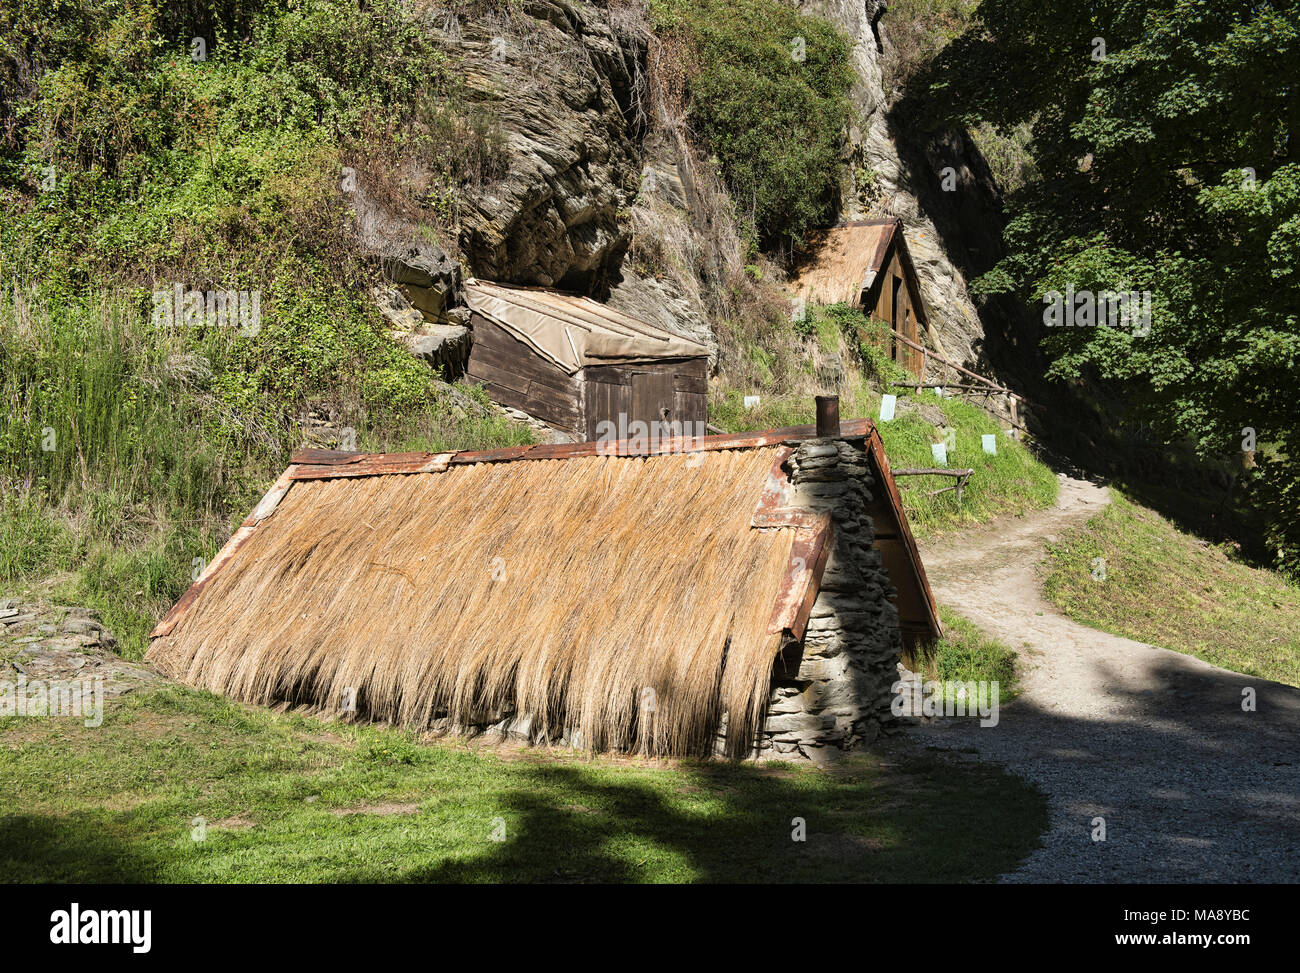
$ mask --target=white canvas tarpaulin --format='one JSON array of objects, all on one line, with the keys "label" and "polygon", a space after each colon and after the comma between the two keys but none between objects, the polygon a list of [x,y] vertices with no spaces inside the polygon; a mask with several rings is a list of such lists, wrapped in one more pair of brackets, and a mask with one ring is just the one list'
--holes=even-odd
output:
[{"label": "white canvas tarpaulin", "polygon": [[614,310],[593,300],[539,288],[508,287],[477,280],[468,280],[464,287],[465,299],[470,309],[490,319],[541,355],[572,375],[588,365],[647,362],[668,358],[705,358],[708,353],[705,347]]}]

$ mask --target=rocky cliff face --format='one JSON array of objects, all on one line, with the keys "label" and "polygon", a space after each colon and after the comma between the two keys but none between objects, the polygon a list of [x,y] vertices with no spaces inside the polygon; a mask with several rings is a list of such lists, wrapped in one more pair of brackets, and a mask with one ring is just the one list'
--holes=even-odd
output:
[{"label": "rocky cliff face", "polygon": [[997,252],[1001,197],[985,162],[964,132],[921,133],[910,129],[897,111],[892,111],[885,91],[884,60],[888,47],[889,14],[884,0],[793,0],[800,10],[822,17],[844,30],[853,41],[852,58],[857,79],[851,95],[858,116],[851,128],[846,153],[848,181],[844,194],[843,220],[891,216],[901,218],[930,318],[929,340],[940,353],[960,361],[976,361],[985,330],[966,287],[967,276],[991,267]]},{"label": "rocky cliff face", "polygon": [[501,282],[544,285],[599,295],[619,266],[630,242],[625,209],[636,191],[640,169],[636,104],[637,82],[645,51],[644,39],[602,9],[563,0],[528,0],[514,18],[491,18],[464,25],[456,49],[470,101],[498,120],[510,158],[505,176],[481,190],[469,191],[461,201],[459,244],[475,274]]},{"label": "rocky cliff face", "polygon": [[[426,20],[459,65],[468,101],[498,123],[507,161],[502,177],[460,194],[457,241],[466,272],[502,282],[558,287],[595,296],[614,306],[705,344],[718,356],[712,320],[719,313],[709,289],[720,290],[742,261],[738,239],[723,239],[725,191],[714,172],[694,154],[686,136],[688,119],[669,117],[649,80],[658,53],[640,14],[569,0],[527,0],[512,12],[457,22],[448,12],[433,12]],[[880,0],[794,0],[804,11],[827,19],[850,34],[857,80],[852,95],[857,117],[844,150],[847,173],[842,218],[901,217],[932,321],[928,341],[942,353],[960,360],[976,360],[985,331],[966,287],[966,274],[982,271],[996,255],[998,194],[987,168],[963,133],[909,134],[887,104],[883,72],[889,19]],[[401,233],[381,247],[390,279],[402,284],[413,304],[432,318],[456,298],[458,267],[417,233]],[[641,261],[637,250],[656,249],[655,260]],[[951,191],[944,191],[945,167],[952,167]]]}]

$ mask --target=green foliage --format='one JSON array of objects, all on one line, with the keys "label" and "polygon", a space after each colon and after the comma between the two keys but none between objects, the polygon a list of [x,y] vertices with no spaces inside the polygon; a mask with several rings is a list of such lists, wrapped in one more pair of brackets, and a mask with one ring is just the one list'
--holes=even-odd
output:
[{"label": "green foliage", "polygon": [[848,38],[824,20],[803,14],[776,0],[652,0],[650,11],[656,32],[679,43],[687,75],[686,86],[692,122],[697,134],[719,161],[742,218],[763,247],[800,241],[806,229],[826,224],[834,217],[841,177],[840,150],[851,110],[847,95],[853,79]]},{"label": "green foliage", "polygon": [[[948,442],[948,467],[974,469],[959,504],[953,491],[931,498],[927,493],[952,484],[950,479],[934,476],[898,478],[898,483],[913,532],[920,537],[934,536],[1006,515],[1017,515],[1055,503],[1058,487],[1057,477],[1021,443],[1005,435],[997,421],[978,407],[951,397],[913,396],[898,389],[896,419],[879,423],[879,397],[863,380],[841,392],[840,412],[843,419],[865,416],[875,419],[893,468],[924,468],[934,466],[932,444]],[[813,424],[816,420],[813,396],[763,393],[759,407],[747,410],[743,405],[744,389],[712,392],[709,406],[711,421],[730,432]],[[996,437],[996,455],[984,453],[982,437],[989,433]]]},{"label": "green foliage", "polygon": [[944,630],[943,637],[923,650],[919,662],[922,673],[927,680],[963,682],[999,682],[999,699],[1005,701],[1014,695],[1018,679],[1016,652],[997,640],[986,636],[975,624],[954,612],[941,607],[941,619]]},{"label": "green foliage", "polygon": [[1070,530],[1048,546],[1048,572],[1043,586],[1046,597],[1073,619],[1113,633],[1196,656],[1221,667],[1300,686],[1300,589],[1274,573],[1239,562],[1231,548],[1210,546],[1112,489],[1112,503],[1084,525]]},{"label": "green foliage", "polygon": [[527,430],[499,416],[463,420],[439,394],[427,369],[378,335],[359,311],[355,293],[324,289],[325,301],[309,291],[285,300],[252,338],[230,329],[155,328],[146,301],[106,293],[49,303],[26,291],[0,293],[0,558],[0,586],[12,587],[69,571],[58,596],[98,608],[128,657],[142,656],[148,631],[191,582],[197,561],[207,561],[282,469],[297,438],[296,404],[353,391],[350,407],[360,447],[438,450],[516,445],[528,439]]},{"label": "green foliage", "polygon": [[[932,497],[927,493],[952,485],[951,478],[932,476],[905,477],[899,480],[909,518],[917,535],[930,536],[987,521],[1003,514],[1017,515],[1055,503],[1058,487],[1056,475],[1020,443],[1007,436],[995,419],[975,405],[952,397],[937,398],[930,389],[918,396],[900,394],[895,419],[878,425],[893,468],[925,468],[935,466],[931,446],[946,441],[948,468],[974,470],[959,504],[954,490]],[[911,406],[918,404],[937,407],[943,417],[943,425],[935,425]],[[995,435],[996,455],[983,451],[983,435]]]},{"label": "green foliage", "polygon": [[944,47],[964,31],[977,4],[976,0],[891,0],[883,25],[888,33],[889,46],[885,60],[885,87],[887,95],[895,95],[925,65],[931,61]]},{"label": "green foliage", "polygon": [[[1065,379],[1101,377],[1169,441],[1188,439],[1203,458],[1238,465],[1247,428],[1256,431],[1258,467],[1243,476],[1243,491],[1258,513],[1261,535],[1274,561],[1289,571],[1300,570],[1300,404],[1293,387],[1300,360],[1300,271],[1294,258],[1300,231],[1300,165],[1295,158],[1294,134],[1300,126],[1300,12],[1294,4],[1210,2],[1206,0],[1132,0],[1103,4],[1009,0],[985,0],[967,33],[946,48],[927,77],[931,101],[966,122],[985,121],[1004,131],[1031,122],[1033,162],[1042,179],[1016,196],[1005,236],[1009,253],[977,289],[1018,294],[1033,304],[1052,289],[1150,291],[1152,299],[1151,331],[1094,327],[1044,331],[1055,375]],[[1105,41],[1105,56],[1094,60],[1095,37]]]}]

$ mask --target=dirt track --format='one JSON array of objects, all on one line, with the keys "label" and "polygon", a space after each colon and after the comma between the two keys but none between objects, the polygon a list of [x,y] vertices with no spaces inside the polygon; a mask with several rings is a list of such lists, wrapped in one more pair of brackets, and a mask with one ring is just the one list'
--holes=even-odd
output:
[{"label": "dirt track", "polygon": [[[923,560],[939,603],[957,611],[1022,654],[1023,694],[1002,708],[998,726],[981,729],[976,722],[944,718],[911,731],[916,743],[948,749],[970,748],[1037,783],[1050,797],[1051,824],[1040,848],[1003,881],[1134,882],[1187,882],[1300,881],[1300,690],[1263,679],[1230,672],[1185,655],[1097,631],[1064,618],[1040,596],[1039,574],[1044,542],[1096,513],[1109,499],[1104,487],[1062,476],[1058,507],[922,545]],[[1257,712],[1242,712],[1243,688],[1256,690]],[[1093,841],[1094,817],[1105,818],[1106,841]]]}]

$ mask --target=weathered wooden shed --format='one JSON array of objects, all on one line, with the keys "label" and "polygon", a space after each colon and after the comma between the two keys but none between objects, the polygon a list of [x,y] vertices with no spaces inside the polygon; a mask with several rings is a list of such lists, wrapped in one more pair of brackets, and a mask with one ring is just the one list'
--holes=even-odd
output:
[{"label": "weathered wooden shed", "polygon": [[483,383],[494,401],[523,411],[584,441],[601,437],[600,423],[609,421],[624,439],[634,423],[668,423],[692,433],[702,433],[707,416],[708,352],[704,347],[587,298],[540,288],[509,287],[473,279],[463,287],[470,312],[473,340],[467,371],[468,378]]},{"label": "weathered wooden shed", "polygon": [[[887,324],[892,332],[903,335],[919,347],[928,319],[917,278],[900,220],[890,218],[850,222],[809,235],[809,255],[792,284],[796,294],[810,302],[824,304],[845,302],[863,309],[869,317]],[[892,358],[920,378],[923,371],[923,354],[891,334],[886,345]]]}]

